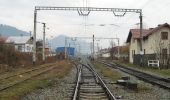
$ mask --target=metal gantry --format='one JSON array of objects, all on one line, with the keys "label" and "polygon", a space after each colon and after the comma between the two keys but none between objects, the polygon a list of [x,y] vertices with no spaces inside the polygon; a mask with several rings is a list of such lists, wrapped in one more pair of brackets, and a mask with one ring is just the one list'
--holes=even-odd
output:
[{"label": "metal gantry", "polygon": [[[115,16],[123,16],[128,12],[132,12],[139,13],[140,23],[140,49],[142,52],[142,38],[143,40],[142,31],[142,9],[132,9],[116,8],[104,8],[88,7],[60,7],[44,6],[36,6],[34,12],[34,33],[33,37],[34,35],[33,50],[33,65],[36,61],[36,29],[37,15],[37,11],[44,10],[54,10],[69,11],[77,11],[80,16],[87,16],[89,15],[91,11],[102,11],[113,12]],[[123,12],[123,15],[116,15],[115,12]],[[83,13],[86,12],[88,13]]]},{"label": "metal gantry", "polygon": [[[95,48],[95,42],[94,44],[95,40],[99,40],[97,39],[102,40],[117,40],[118,46],[118,50],[117,55],[118,53],[118,59],[120,56],[120,50],[119,45],[120,47],[119,43],[120,39],[118,38],[114,38],[100,37],[94,37],[94,34],[93,37],[73,37],[71,38],[78,39],[76,38],[81,39],[88,39],[92,40],[92,57],[95,58],[95,51],[94,46]],[[66,51],[65,54],[66,56]]]}]

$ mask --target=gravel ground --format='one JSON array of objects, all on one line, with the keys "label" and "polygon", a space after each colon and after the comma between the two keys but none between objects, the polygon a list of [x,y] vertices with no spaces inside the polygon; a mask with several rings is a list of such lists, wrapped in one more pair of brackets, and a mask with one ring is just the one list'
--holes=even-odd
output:
[{"label": "gravel ground", "polygon": [[73,92],[71,91],[73,91],[73,87],[75,86],[76,73],[76,69],[74,66],[73,68],[69,74],[65,77],[61,79],[56,78],[55,81],[56,79],[56,83],[51,87],[46,88],[42,89],[36,90],[26,95],[22,98],[19,100],[60,100],[69,99],[71,96]]},{"label": "gravel ground", "polygon": [[[110,82],[111,82],[115,83],[112,80],[106,77],[103,77],[104,81],[105,79],[106,83],[108,83],[107,85],[111,91],[115,96],[119,96],[122,98],[119,100],[170,100],[170,91],[166,90],[163,89],[145,82],[137,79],[136,77],[130,75],[125,73],[118,70],[116,71],[119,71],[122,75],[123,76],[129,76],[132,81],[136,82],[141,85],[145,87],[146,89],[137,92],[137,91],[130,90],[122,86],[115,84],[110,84]],[[76,73],[76,68],[74,67],[69,74],[65,77],[61,79],[55,78],[56,82],[54,85],[54,86],[43,89],[40,89],[30,93],[24,96],[21,100],[62,100],[70,98],[70,96],[73,90],[73,86],[75,85]],[[111,70],[113,70],[112,68]]]},{"label": "gravel ground", "polygon": [[142,90],[136,91],[127,89],[126,87],[115,84],[110,84],[110,82],[115,83],[115,82],[108,78],[107,77],[103,77],[103,78],[107,84],[107,85],[111,91],[115,96],[118,96],[122,98],[119,100],[170,100],[170,91],[160,88],[157,86],[155,86],[149,83],[147,83],[138,79],[135,77],[120,71],[116,69],[110,69],[112,70],[116,70],[122,74],[122,76],[129,76],[131,81],[136,82],[144,87]]}]

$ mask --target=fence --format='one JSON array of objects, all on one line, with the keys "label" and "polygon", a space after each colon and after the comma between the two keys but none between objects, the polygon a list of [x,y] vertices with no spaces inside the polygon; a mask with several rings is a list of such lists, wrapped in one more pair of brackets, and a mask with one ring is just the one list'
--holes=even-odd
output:
[{"label": "fence", "polygon": [[142,63],[143,61],[142,65],[144,66],[148,66],[148,60],[159,60],[160,66],[162,68],[170,68],[170,54],[146,54],[141,56],[141,55],[140,54],[136,54],[135,56],[134,54],[134,59],[133,63],[137,65],[138,65],[142,64],[139,62],[141,62],[141,58],[142,56]]}]

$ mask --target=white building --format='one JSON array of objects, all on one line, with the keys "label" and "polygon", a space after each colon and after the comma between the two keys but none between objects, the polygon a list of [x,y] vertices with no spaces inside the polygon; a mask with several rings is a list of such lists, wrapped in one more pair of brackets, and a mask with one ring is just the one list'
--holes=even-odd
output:
[{"label": "white building", "polygon": [[102,57],[106,58],[110,57],[110,49],[102,49],[99,51],[99,55]]},{"label": "white building", "polygon": [[32,52],[33,46],[33,40],[34,39],[30,38],[30,36],[12,36],[8,37],[8,39],[6,41],[6,43],[13,43],[15,45],[15,49],[21,52]]},{"label": "white building", "polygon": [[[146,54],[150,55],[148,54],[156,54],[154,55],[159,56],[161,54],[166,55],[170,54],[170,25],[166,23],[164,24],[156,26],[158,27],[147,29],[143,29],[143,37],[142,46],[144,54],[144,55]],[[131,44],[130,45],[129,52],[130,63],[133,63],[134,61],[134,55],[139,54],[140,54],[140,29],[130,29],[129,34],[127,39],[127,43]],[[166,57],[165,59],[167,59]]]}]

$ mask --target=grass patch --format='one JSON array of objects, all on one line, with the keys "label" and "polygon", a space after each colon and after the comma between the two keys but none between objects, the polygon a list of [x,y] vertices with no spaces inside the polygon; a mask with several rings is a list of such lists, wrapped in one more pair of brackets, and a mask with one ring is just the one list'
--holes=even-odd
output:
[{"label": "grass patch", "polygon": [[156,74],[167,77],[170,77],[170,69],[161,69],[161,70],[150,67],[145,66],[143,67],[138,66],[140,65],[136,65],[129,63],[119,62],[117,61],[115,62],[121,65],[124,65],[126,67],[134,68],[142,71],[155,73]]},{"label": "grass patch", "polygon": [[35,77],[31,79],[16,85],[6,90],[0,92],[0,100],[17,100],[21,97],[28,93],[37,89],[40,89],[48,87],[53,85],[58,82],[55,81],[56,78],[61,78],[65,76],[67,74],[68,74],[72,67],[73,66],[66,61],[61,61],[56,63],[56,68],[49,72],[43,74],[39,76]]},{"label": "grass patch", "polygon": [[152,89],[147,86],[143,84],[138,84],[137,89],[138,87],[138,92],[143,92],[150,91]]},{"label": "grass patch", "polygon": [[47,80],[43,80],[43,79],[41,80],[30,80],[15,86],[16,87],[13,87],[9,89],[2,92],[0,92],[0,100],[16,100],[21,96],[32,91],[36,89],[41,89],[41,88],[49,85],[50,83],[51,85],[51,82]]},{"label": "grass patch", "polygon": [[[111,70],[111,69],[107,67],[102,64],[94,62],[93,61],[94,66],[98,71],[102,73],[102,75],[108,77],[113,80],[117,80],[121,78],[122,77],[121,73],[118,72],[114,70]],[[137,85],[137,91],[140,92],[144,92],[152,90],[151,89],[151,88],[141,83],[140,83],[138,84]]]},{"label": "grass patch", "polygon": [[94,62],[93,63],[94,67],[105,77],[107,77],[113,80],[116,80],[121,78],[122,76],[120,73],[107,67],[102,64],[101,64]]}]

